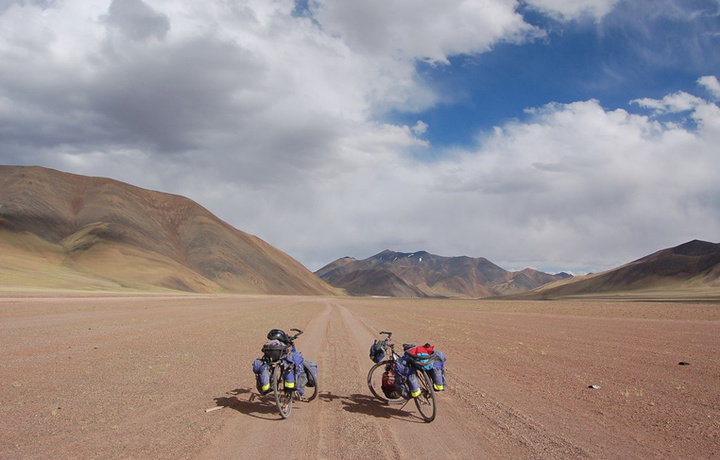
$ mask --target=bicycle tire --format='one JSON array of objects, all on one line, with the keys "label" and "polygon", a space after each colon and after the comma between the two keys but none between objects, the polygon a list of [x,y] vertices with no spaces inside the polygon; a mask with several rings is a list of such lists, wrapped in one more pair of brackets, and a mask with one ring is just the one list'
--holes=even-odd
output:
[{"label": "bicycle tire", "polygon": [[[315,399],[319,391],[318,386],[318,382],[316,377],[311,370],[307,364],[303,363],[304,369],[307,376],[308,381],[305,387],[303,396],[307,399],[307,403]],[[309,386],[312,382],[313,386]]]},{"label": "bicycle tire", "polygon": [[282,365],[278,365],[274,367],[272,378],[272,388],[276,404],[282,418],[287,419],[291,413],[292,407],[292,392],[285,390],[282,375]]},{"label": "bicycle tire", "polygon": [[[392,364],[392,360],[385,360],[378,363],[373,366],[368,373],[367,380],[368,386],[372,394],[383,403],[391,405],[396,404],[402,404],[406,402],[403,398],[391,399],[387,398],[382,390],[382,374],[386,367]],[[375,372],[379,369],[383,370],[379,372]]]},{"label": "bicycle tire", "polygon": [[420,395],[414,398],[417,407],[424,421],[428,423],[434,420],[437,412],[436,397],[432,381],[425,369],[419,369],[417,372],[417,378],[420,391]]}]

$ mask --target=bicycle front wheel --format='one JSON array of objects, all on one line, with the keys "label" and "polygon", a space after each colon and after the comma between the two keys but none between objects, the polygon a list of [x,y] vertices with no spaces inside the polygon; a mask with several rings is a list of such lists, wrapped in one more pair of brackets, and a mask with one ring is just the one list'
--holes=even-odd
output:
[{"label": "bicycle front wheel", "polygon": [[274,368],[271,380],[273,393],[275,398],[276,404],[282,418],[286,420],[289,416],[292,408],[292,392],[285,390],[283,377],[282,374],[282,366],[278,365],[274,367]]},{"label": "bicycle front wheel", "polygon": [[437,409],[435,393],[431,379],[426,370],[422,369],[417,371],[417,376],[420,393],[414,400],[417,407],[424,421],[429,423],[435,419]]},{"label": "bicycle front wheel", "polygon": [[390,366],[392,366],[392,360],[386,360],[374,365],[370,370],[367,377],[368,386],[372,394],[381,401],[386,404],[402,404],[406,402],[402,397],[390,398],[382,391],[382,373]]}]

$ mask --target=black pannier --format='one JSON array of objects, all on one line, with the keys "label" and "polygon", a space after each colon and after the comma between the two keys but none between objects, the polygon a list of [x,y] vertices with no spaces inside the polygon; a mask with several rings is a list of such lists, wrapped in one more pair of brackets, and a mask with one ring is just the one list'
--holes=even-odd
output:
[{"label": "black pannier", "polygon": [[262,351],[266,359],[272,362],[280,360],[286,352],[288,346],[284,344],[278,340],[272,340],[265,343],[262,348]]}]

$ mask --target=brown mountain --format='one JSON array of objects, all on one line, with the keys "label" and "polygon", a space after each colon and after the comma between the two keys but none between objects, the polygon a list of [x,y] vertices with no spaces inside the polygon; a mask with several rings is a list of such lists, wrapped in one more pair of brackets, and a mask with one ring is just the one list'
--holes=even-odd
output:
[{"label": "brown mountain", "polygon": [[201,293],[298,294],[308,295],[333,294],[338,292],[289,256],[256,237],[233,228],[196,203],[184,197],[146,190],[111,179],[74,175],[39,167],[0,166],[0,289],[20,288],[182,291]]},{"label": "brown mountain", "polygon": [[358,270],[343,274],[338,275],[332,279],[332,285],[354,295],[365,295],[391,297],[427,297],[427,295],[418,289],[410,285],[402,279],[389,270],[380,268],[373,268],[365,270]]},{"label": "brown mountain", "polygon": [[403,253],[386,250],[362,261],[348,257],[337,259],[314,273],[321,278],[353,295],[379,295],[399,297],[439,297],[462,298],[483,298],[529,291],[543,284],[569,277],[565,274],[551,275],[530,269],[514,272],[507,271],[484,258],[456,257],[444,257],[430,254],[424,251],[412,253]]},{"label": "brown mountain", "polygon": [[720,244],[694,240],[672,248],[664,249],[614,269],[603,272],[545,285],[522,296],[528,298],[542,298],[546,299],[579,296],[591,297],[604,296],[651,298],[701,298],[720,297]]}]

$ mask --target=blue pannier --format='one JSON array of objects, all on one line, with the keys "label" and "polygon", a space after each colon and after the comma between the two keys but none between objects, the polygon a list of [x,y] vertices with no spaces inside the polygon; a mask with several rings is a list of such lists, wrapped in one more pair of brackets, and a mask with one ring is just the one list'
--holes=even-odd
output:
[{"label": "blue pannier", "polygon": [[370,347],[369,356],[373,362],[378,363],[384,360],[386,356],[386,349],[384,343],[376,340],[374,342]]},{"label": "blue pannier", "polygon": [[436,391],[443,391],[445,388],[445,384],[444,367],[446,359],[445,355],[442,351],[438,350],[434,350],[436,358],[433,362],[433,367],[427,372],[433,380],[433,386]]},{"label": "blue pannier", "polygon": [[269,368],[268,363],[261,359],[256,359],[253,363],[253,371],[256,377],[256,387],[259,393],[263,395],[270,391],[270,379]]},{"label": "blue pannier", "polygon": [[299,393],[302,395],[307,378],[304,372],[302,353],[295,351],[289,351],[283,358],[287,363],[284,377],[284,385],[286,389],[298,389]]},{"label": "blue pannier", "polygon": [[395,367],[396,377],[395,384],[396,390],[404,399],[408,399],[416,397],[420,394],[416,371],[404,356],[395,361]]}]

